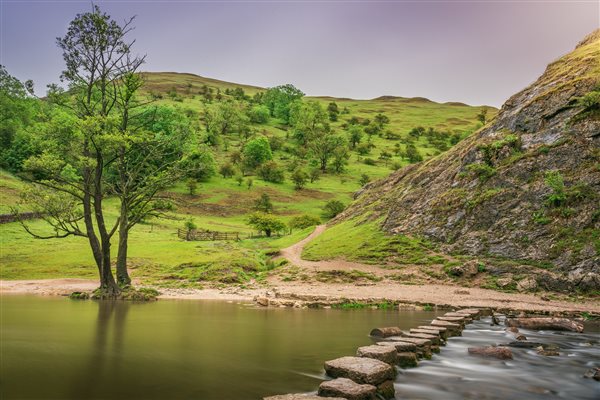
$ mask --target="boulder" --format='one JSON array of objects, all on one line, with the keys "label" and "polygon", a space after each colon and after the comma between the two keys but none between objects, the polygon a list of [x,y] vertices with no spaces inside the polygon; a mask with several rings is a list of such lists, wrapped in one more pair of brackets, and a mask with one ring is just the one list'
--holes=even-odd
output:
[{"label": "boulder", "polygon": [[393,380],[389,380],[382,383],[377,386],[377,392],[378,396],[386,400],[394,399],[395,397],[395,393],[394,382]]},{"label": "boulder", "polygon": [[385,327],[381,328],[377,328],[373,329],[370,333],[370,336],[377,337],[383,337],[396,336],[400,335],[402,331],[401,328],[397,327]]},{"label": "boulder", "polygon": [[468,348],[468,353],[472,355],[480,356],[484,357],[497,358],[503,360],[513,359],[512,352],[509,348],[503,347],[497,347],[490,346],[486,347],[476,347]]},{"label": "boulder", "polygon": [[399,352],[414,352],[417,350],[417,346],[413,343],[397,341],[384,341],[382,342],[377,342],[376,345],[384,346],[393,347]]},{"label": "boulder", "polygon": [[326,361],[324,367],[327,374],[332,377],[337,378],[341,377],[350,379],[361,384],[367,384],[378,385],[388,380],[394,380],[396,373],[395,369],[386,363],[375,359],[363,357],[354,357],[346,356],[334,360]]},{"label": "boulder", "polygon": [[548,356],[558,356],[560,355],[557,349],[545,348],[542,346],[540,346],[536,348],[536,350],[539,355]]},{"label": "boulder", "polygon": [[533,291],[538,288],[538,284],[535,278],[531,277],[527,277],[517,282],[517,290],[520,292],[524,292]]},{"label": "boulder", "polygon": [[358,348],[356,355],[359,357],[366,357],[371,358],[382,361],[393,366],[396,364],[397,358],[397,350],[392,346],[386,346],[372,345]]},{"label": "boulder", "polygon": [[369,384],[359,384],[347,378],[338,378],[333,380],[322,382],[318,390],[319,396],[331,398],[332,397],[342,397],[348,400],[376,400],[376,395],[377,387]]},{"label": "boulder", "polygon": [[[306,394],[286,394],[282,395],[279,395],[264,397],[263,400],[322,400],[324,398],[316,395]],[[347,399],[339,397],[328,397],[328,400],[347,400]]]},{"label": "boulder", "polygon": [[583,323],[566,318],[544,317],[533,317],[531,318],[507,318],[505,321],[506,326],[522,328],[533,330],[549,330],[566,331],[583,332],[584,328]]},{"label": "boulder", "polygon": [[600,368],[596,367],[587,371],[584,375],[584,377],[589,379],[593,379],[597,381],[600,381]]},{"label": "boulder", "polygon": [[266,297],[264,297],[258,296],[254,299],[257,304],[261,306],[266,307],[269,305],[269,299]]}]

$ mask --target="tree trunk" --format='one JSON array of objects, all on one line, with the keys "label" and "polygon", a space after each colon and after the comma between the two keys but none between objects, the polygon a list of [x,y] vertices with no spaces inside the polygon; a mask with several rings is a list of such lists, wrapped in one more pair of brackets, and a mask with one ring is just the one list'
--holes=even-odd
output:
[{"label": "tree trunk", "polygon": [[117,259],[116,268],[117,280],[120,287],[131,285],[131,280],[128,274],[127,265],[128,239],[129,225],[127,206],[122,204],[121,209],[121,219],[119,229],[119,239]]}]

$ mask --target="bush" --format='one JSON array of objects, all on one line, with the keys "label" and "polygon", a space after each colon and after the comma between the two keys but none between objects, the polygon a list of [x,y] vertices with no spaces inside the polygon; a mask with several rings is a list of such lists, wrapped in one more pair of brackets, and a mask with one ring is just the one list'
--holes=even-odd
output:
[{"label": "bush", "polygon": [[269,141],[266,137],[262,136],[251,140],[244,146],[243,155],[244,164],[248,167],[252,169],[257,167],[267,161],[272,160],[272,153]]},{"label": "bush", "polygon": [[374,166],[377,164],[376,160],[375,160],[371,158],[365,158],[363,161],[363,162],[365,165]]},{"label": "bush", "polygon": [[273,210],[273,205],[268,194],[266,193],[262,193],[261,197],[255,202],[255,210],[260,212],[267,213],[271,213]]},{"label": "bush", "polygon": [[467,171],[478,177],[479,181],[483,183],[496,174],[496,169],[486,164],[474,163],[475,164],[470,164],[466,166]]},{"label": "bush", "polygon": [[366,174],[362,174],[360,179],[359,182],[361,186],[363,186],[370,182],[370,177]]},{"label": "bush", "polygon": [[258,176],[265,181],[275,183],[282,183],[285,179],[284,171],[282,167],[281,167],[274,161],[269,161],[260,166],[257,171]]},{"label": "bush", "polygon": [[323,212],[324,217],[329,219],[333,218],[342,212],[345,208],[345,206],[341,201],[337,200],[331,200],[326,203],[324,207]]},{"label": "bush", "polygon": [[549,206],[559,207],[563,205],[567,198],[565,191],[565,187],[563,178],[559,171],[547,171],[545,175],[545,183],[554,191],[547,197],[546,201]]},{"label": "bush", "polygon": [[295,185],[295,190],[300,190],[305,186],[308,179],[309,178],[307,173],[303,170],[299,168],[292,173],[291,178]]},{"label": "bush", "polygon": [[206,146],[201,146],[199,149],[193,152],[183,159],[180,164],[182,169],[187,171],[188,178],[192,178],[201,181],[206,181],[216,174],[216,166],[214,158],[210,149]]},{"label": "bush", "polygon": [[272,215],[260,212],[256,212],[248,217],[247,224],[255,229],[260,232],[264,232],[267,237],[271,237],[272,233],[278,233],[283,231],[287,226],[280,220]]},{"label": "bush", "polygon": [[290,220],[288,224],[291,229],[304,229],[313,226],[319,225],[322,221],[317,217],[305,214],[303,215],[294,217]]},{"label": "bush", "polygon": [[235,173],[235,169],[232,164],[228,162],[228,163],[223,164],[220,168],[219,172],[224,178],[228,178],[232,177]]},{"label": "bush", "polygon": [[263,105],[254,105],[248,112],[248,117],[252,123],[261,124],[267,123],[270,117],[270,112],[269,108]]}]

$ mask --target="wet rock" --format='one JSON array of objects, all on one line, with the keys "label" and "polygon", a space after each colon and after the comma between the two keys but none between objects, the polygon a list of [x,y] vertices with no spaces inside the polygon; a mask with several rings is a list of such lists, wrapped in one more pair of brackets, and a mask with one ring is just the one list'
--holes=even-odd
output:
[{"label": "wet rock", "polygon": [[402,331],[401,328],[397,327],[385,327],[381,328],[377,328],[373,329],[370,333],[370,336],[377,337],[385,337],[396,336],[400,335]]},{"label": "wet rock", "polygon": [[467,323],[471,321],[471,319],[467,317],[451,317],[441,316],[436,318],[436,320],[443,321],[451,322],[462,325],[463,326]]},{"label": "wet rock", "polygon": [[385,341],[381,342],[377,342],[376,345],[383,346],[387,346],[395,348],[397,352],[416,352],[417,348],[417,347],[414,343],[395,341]]},{"label": "wet rock", "polygon": [[517,284],[517,290],[520,292],[525,292],[534,291],[538,286],[536,279],[532,277],[528,277],[519,281]]},{"label": "wet rock", "polygon": [[[279,395],[264,397],[263,400],[322,400],[324,398],[316,395],[304,394],[286,394],[282,395]],[[328,397],[328,400],[347,400],[347,399],[339,397]]]},{"label": "wet rock", "polygon": [[496,347],[491,346],[487,347],[476,347],[468,348],[468,353],[471,355],[481,356],[484,357],[495,358],[503,360],[513,359],[512,352],[511,350],[505,347]]},{"label": "wet rock", "polygon": [[522,328],[534,330],[551,330],[566,331],[583,332],[584,328],[583,324],[581,322],[572,320],[565,318],[556,318],[536,317],[534,318],[507,318],[505,322],[506,326]]},{"label": "wet rock", "polygon": [[458,336],[460,335],[462,330],[460,324],[453,323],[448,321],[438,320],[434,320],[431,322],[431,326],[436,327],[443,327],[447,329],[448,337],[453,336]]},{"label": "wet rock", "polygon": [[549,349],[542,347],[544,346],[540,346],[536,348],[537,354],[545,356],[558,356],[560,355],[558,351],[558,350],[553,349]]},{"label": "wet rock", "polygon": [[403,337],[390,337],[386,340],[411,343],[417,346],[417,350],[416,351],[418,356],[422,358],[431,358],[432,354],[432,345],[431,341],[427,339],[417,338],[411,338],[401,336]]},{"label": "wet rock", "polygon": [[507,327],[506,330],[507,332],[518,333],[519,333],[519,331],[517,327]]},{"label": "wet rock", "polygon": [[394,382],[393,380],[389,380],[377,385],[377,394],[381,397],[386,400],[393,399],[395,398],[395,393]]},{"label": "wet rock", "polygon": [[422,334],[431,335],[436,338],[437,338],[437,343],[434,344],[436,344],[440,345],[446,343],[440,334],[439,331],[433,330],[423,329],[417,328],[413,328],[409,330],[411,334]]},{"label": "wet rock", "polygon": [[384,362],[370,358],[362,357],[342,357],[337,359],[325,362],[325,370],[328,375],[335,378],[347,378],[361,384],[367,384],[378,385],[388,380],[393,380],[396,374],[395,369],[388,364]]},{"label": "wet rock", "polygon": [[600,368],[596,367],[589,370],[584,374],[584,377],[589,379],[593,379],[597,381],[600,381]]},{"label": "wet rock", "polygon": [[443,340],[447,340],[448,336],[448,332],[446,328],[438,326],[434,327],[435,326],[418,326],[418,328],[417,329],[434,332],[438,334]]},{"label": "wet rock", "polygon": [[459,309],[461,310],[457,310],[454,312],[455,314],[466,315],[473,319],[479,319],[479,318],[482,314],[482,310],[478,309]]},{"label": "wet rock", "polygon": [[505,346],[517,348],[536,348],[542,346],[542,343],[537,342],[519,341],[514,341],[502,346]]},{"label": "wet rock", "polygon": [[257,304],[261,306],[266,307],[269,305],[269,299],[266,297],[258,296],[254,299]]},{"label": "wet rock", "polygon": [[432,345],[437,345],[439,346],[441,342],[439,336],[428,333],[421,333],[403,332],[402,337],[410,338],[425,339],[430,341]]},{"label": "wet rock", "polygon": [[398,352],[397,355],[397,365],[398,365],[403,368],[414,367],[416,367],[418,363],[416,354],[413,352]]},{"label": "wet rock", "polygon": [[332,397],[342,397],[348,400],[376,400],[377,387],[369,384],[359,384],[347,378],[338,378],[333,380],[322,382],[318,390],[319,396],[331,398]]},{"label": "wet rock", "polygon": [[395,365],[397,360],[397,350],[392,346],[386,346],[372,345],[358,348],[356,355],[359,357],[366,357],[371,358],[382,361],[386,363],[391,365]]}]

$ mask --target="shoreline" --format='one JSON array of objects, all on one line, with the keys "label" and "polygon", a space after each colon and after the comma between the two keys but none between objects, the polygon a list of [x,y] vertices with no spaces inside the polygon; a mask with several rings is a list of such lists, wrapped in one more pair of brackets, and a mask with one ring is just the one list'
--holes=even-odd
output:
[{"label": "shoreline", "polygon": [[[399,308],[413,309],[428,306],[442,309],[470,307],[490,308],[494,310],[574,315],[584,313],[600,315],[600,299],[588,299],[578,303],[561,300],[546,300],[531,294],[497,292],[489,289],[473,288],[445,285],[405,285],[393,283],[380,283],[375,285],[363,286],[347,284],[293,284],[281,282],[269,282],[268,286],[251,289],[241,289],[236,287],[196,289],[184,289],[156,288],[160,293],[158,299],[175,300],[212,300],[254,302],[261,306],[280,307],[324,307],[351,302],[376,305],[385,302],[392,303]],[[66,278],[64,279],[17,280],[0,280],[0,295],[21,295],[66,296],[75,291],[91,291],[97,288],[98,280]]]}]

